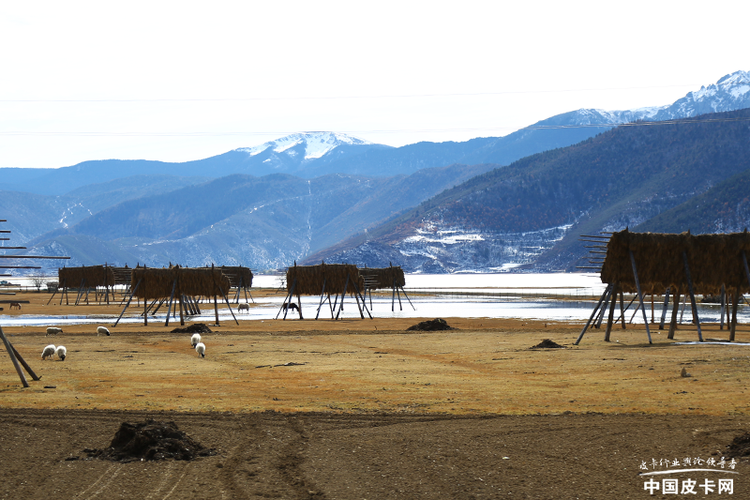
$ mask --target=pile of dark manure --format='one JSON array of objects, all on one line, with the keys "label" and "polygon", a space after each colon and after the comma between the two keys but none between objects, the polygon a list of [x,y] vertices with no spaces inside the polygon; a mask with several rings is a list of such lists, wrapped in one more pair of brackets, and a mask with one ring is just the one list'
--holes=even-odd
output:
[{"label": "pile of dark manure", "polygon": [[435,319],[421,322],[415,325],[408,327],[406,331],[430,331],[451,330],[456,329],[449,326],[445,320],[438,318]]},{"label": "pile of dark manure", "polygon": [[124,422],[116,433],[108,448],[101,450],[85,450],[90,458],[97,458],[125,463],[135,461],[153,461],[170,459],[179,460],[191,460],[201,457],[214,455],[215,451],[204,447],[191,438],[184,432],[179,430],[174,422],[161,422],[150,419],[145,422],[133,424]]},{"label": "pile of dark manure", "polygon": [[530,348],[531,349],[553,348],[566,348],[562,345],[558,344],[555,342],[549,339],[544,339],[543,341],[536,345]]},{"label": "pile of dark manure", "polygon": [[212,333],[212,331],[206,324],[202,323],[195,323],[191,325],[183,328],[176,328],[171,331],[171,333],[191,333],[189,334],[198,333],[202,334],[205,333]]},{"label": "pile of dark manure", "polygon": [[727,457],[736,458],[746,457],[750,456],[750,433],[746,432],[743,434],[735,437],[731,443],[727,447]]}]

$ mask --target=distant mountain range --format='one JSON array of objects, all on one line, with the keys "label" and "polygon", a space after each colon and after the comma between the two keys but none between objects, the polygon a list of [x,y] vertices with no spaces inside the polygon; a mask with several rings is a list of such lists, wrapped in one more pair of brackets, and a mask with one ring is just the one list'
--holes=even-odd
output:
[{"label": "distant mountain range", "polygon": [[481,175],[436,196],[379,227],[309,257],[304,263],[317,261],[346,262],[377,267],[398,261],[411,271],[442,272],[497,270],[524,267],[547,271],[575,271],[578,266],[586,265],[587,250],[579,239],[582,234],[597,234],[601,231],[618,231],[628,227],[634,231],[678,232],[690,230],[694,233],[740,231],[750,225],[750,193],[747,189],[750,176],[750,109],[705,115],[662,123],[646,122],[633,126],[621,126],[576,145],[531,156]]},{"label": "distant mountain range", "polygon": [[[732,175],[742,175],[743,158],[727,154],[748,138],[726,124],[744,122],[743,113],[680,121],[707,113],[750,108],[750,74],[740,70],[667,106],[624,111],[580,110],[555,116],[502,138],[479,138],[464,142],[421,143],[395,148],[329,132],[300,133],[251,148],[242,148],[211,158],[181,163],[140,160],[100,160],[57,169],[1,169],[0,211],[8,221],[2,228],[12,230],[13,244],[27,244],[36,253],[73,256],[69,265],[144,263],[156,267],[172,262],[186,265],[243,264],[258,269],[282,268],[294,262],[345,261],[373,266],[401,263],[409,271],[435,272],[527,268],[573,270],[583,254],[575,235],[581,231],[642,224],[696,196],[707,194]],[[663,131],[687,127],[698,131],[691,139],[698,151],[691,156],[712,165],[716,172],[684,167],[691,155],[669,144],[679,139]],[[631,166],[646,160],[657,179]],[[631,185],[633,192],[614,191],[612,185]],[[681,173],[670,180],[666,167]],[[676,124],[646,125],[676,120]],[[727,136],[712,136],[720,128]],[[677,171],[673,160],[681,158]],[[703,141],[711,136],[714,146]]]}]

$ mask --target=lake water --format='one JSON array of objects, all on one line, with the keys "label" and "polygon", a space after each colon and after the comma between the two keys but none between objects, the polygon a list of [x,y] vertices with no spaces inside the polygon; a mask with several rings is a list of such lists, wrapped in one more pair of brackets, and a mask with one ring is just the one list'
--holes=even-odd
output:
[{"label": "lake water", "polygon": [[[500,273],[494,274],[406,275],[405,295],[400,293],[401,302],[389,293],[367,300],[367,306],[374,318],[424,318],[451,317],[476,318],[512,318],[549,321],[587,321],[605,287],[601,282],[598,274],[577,273],[533,274]],[[112,324],[118,316],[83,316],[75,314],[77,308],[70,306],[70,315],[53,317],[45,316],[0,314],[0,326],[38,326],[74,324]],[[285,295],[281,290],[277,295],[257,300],[248,313],[236,314],[238,320],[273,320],[277,316]],[[277,289],[284,284],[279,276],[256,275],[252,287]],[[720,306],[699,304],[699,316],[702,322],[719,322]],[[305,318],[315,318],[320,302],[320,297],[306,296],[301,298]],[[359,318],[360,314],[355,300],[347,296],[341,318]],[[203,315],[192,317],[191,322],[214,322],[213,308],[207,305]],[[121,323],[141,323],[134,307],[123,316]],[[625,320],[643,324],[643,317],[640,311],[633,317],[635,303],[626,313]],[[741,305],[738,314],[738,321],[742,323],[750,322],[750,307]],[[326,301],[320,309],[320,319],[331,320],[331,307]],[[689,303],[682,314],[684,323],[693,320]],[[654,309],[656,320],[660,320],[662,304],[656,303]],[[149,321],[164,323],[165,310]],[[233,321],[229,311],[220,314],[221,321]],[[647,303],[647,317],[651,319],[651,305]],[[295,311],[289,311],[288,318],[298,317]]]}]

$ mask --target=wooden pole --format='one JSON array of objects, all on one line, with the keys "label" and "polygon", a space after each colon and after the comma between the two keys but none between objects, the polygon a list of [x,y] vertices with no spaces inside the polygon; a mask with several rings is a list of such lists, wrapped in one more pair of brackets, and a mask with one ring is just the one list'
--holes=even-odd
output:
[{"label": "wooden pole", "polygon": [[651,324],[654,324],[655,322],[655,300],[654,295],[655,294],[651,293]]},{"label": "wooden pole", "polygon": [[669,303],[670,290],[669,286],[665,292],[664,300],[659,330],[664,330],[667,311]]},{"label": "wooden pole", "polygon": [[137,283],[135,287],[131,292],[130,296],[120,315],[117,320],[114,324],[113,326],[117,326],[125,311],[131,303],[132,299],[142,280],[142,276]]},{"label": "wooden pole", "polygon": [[691,305],[694,321],[696,323],[699,341],[703,341],[700,322],[698,315],[697,306],[695,298],[694,289],[690,273],[687,256],[685,251],[683,251],[683,258],[688,286],[688,290],[690,295],[691,301]]},{"label": "wooden pole", "polygon": [[184,294],[180,292],[179,297],[179,302],[180,322],[180,326],[184,326],[185,323],[184,318]]},{"label": "wooden pole", "polygon": [[723,330],[724,324],[725,313],[726,301],[726,289],[724,284],[722,284],[721,288],[720,301],[721,305],[720,322],[720,330]]},{"label": "wooden pole", "polygon": [[7,351],[15,368],[24,387],[29,387],[29,384],[15,355],[14,350],[10,343],[3,332],[0,326],[0,335],[5,345]]},{"label": "wooden pole", "polygon": [[608,342],[610,341],[610,336],[614,318],[614,313],[616,306],[616,299],[617,295],[618,283],[615,281],[612,291],[610,295],[611,299],[610,302],[610,306],[608,320],[606,328],[604,340]]},{"label": "wooden pole", "polygon": [[239,323],[228,301],[226,296],[221,288],[219,288],[220,291],[231,314],[237,325],[239,325]]},{"label": "wooden pole", "polygon": [[603,320],[605,314],[610,300],[612,297],[612,290],[615,288],[613,283],[612,286],[603,303],[596,321],[594,325],[595,328],[599,329]]},{"label": "wooden pole", "polygon": [[[634,311],[634,312],[629,321],[629,322],[631,325],[633,321],[635,316],[640,309],[641,305],[640,301],[639,303]],[[637,293],[634,297],[634,301],[637,297],[638,299],[638,297]]]},{"label": "wooden pole", "polygon": [[607,295],[612,284],[608,284],[593,311],[589,319],[580,334],[578,338],[574,344],[578,345],[583,337],[586,331],[596,315],[606,295]]},{"label": "wooden pole", "polygon": [[297,307],[300,319],[300,320],[304,319],[303,316],[301,304],[301,297],[298,293],[297,295],[297,299],[298,307]]},{"label": "wooden pole", "polygon": [[[361,298],[362,302],[362,307],[367,313],[370,319],[374,319],[373,318],[368,309],[366,304],[365,299],[360,292],[357,285],[356,281],[353,281],[353,285],[355,289],[356,294]],[[364,319],[364,314],[363,316],[361,309],[360,312],[362,319]]]},{"label": "wooden pole", "polygon": [[341,301],[339,305],[339,309],[336,315],[335,319],[337,320],[344,307],[344,303],[345,295],[347,290],[349,278],[349,274],[347,272],[347,277],[345,281],[345,286],[343,290],[343,292],[341,296]]},{"label": "wooden pole", "polygon": [[41,379],[41,377],[37,376],[28,364],[23,358],[13,345],[9,343],[16,357],[32,378],[33,380],[37,381]]},{"label": "wooden pole", "polygon": [[326,278],[324,276],[324,280],[322,286],[321,296],[319,304],[319,306],[316,313],[315,320],[317,320],[319,316],[320,310],[325,300],[326,295],[325,297]]},{"label": "wooden pole", "polygon": [[637,297],[637,295],[634,296],[626,307],[623,308],[624,294],[621,290],[620,295],[621,316],[618,318],[616,322],[622,322],[622,329],[626,329],[625,312],[630,308]]},{"label": "wooden pole", "polygon": [[[214,292],[214,299],[215,321],[215,325],[220,327],[220,322],[218,310],[217,294]],[[218,287],[216,283],[214,271],[214,264],[212,263],[211,267],[212,271],[211,276],[212,274],[212,282],[214,286],[215,291]],[[242,279],[240,276],[240,284]]]},{"label": "wooden pole", "polygon": [[416,309],[413,305],[410,299],[406,293],[403,287],[400,287],[401,291],[404,295],[412,307],[415,312],[416,310]]},{"label": "wooden pole", "polygon": [[732,342],[735,340],[735,335],[737,320],[737,316],[738,306],[740,299],[740,290],[738,286],[733,297],[732,312],[730,327],[730,332],[729,341]]},{"label": "wooden pole", "polygon": [[640,284],[637,273],[636,262],[631,248],[629,251],[632,267],[635,282],[638,293],[639,303],[642,313],[649,343],[650,344],[652,343],[649,326],[648,320],[646,314],[645,307],[643,301],[643,296]]},{"label": "wooden pole", "polygon": [[685,308],[687,303],[688,295],[689,294],[685,294],[683,297],[683,301],[681,309],[679,323],[682,324],[683,322]]},{"label": "wooden pole", "polygon": [[168,309],[165,323],[165,327],[169,325],[170,317],[172,310],[173,303],[175,292],[177,281],[177,279],[175,278],[172,289],[168,305]]},{"label": "wooden pole", "polygon": [[670,324],[670,327],[668,335],[668,339],[674,339],[674,335],[676,330],[677,324],[677,316],[679,311],[680,297],[681,292],[679,286],[677,286],[674,296],[673,301],[673,307]]},{"label": "wooden pole", "polygon": [[[56,294],[58,290],[57,288],[53,291],[52,295],[48,301],[46,305],[49,305],[52,300]],[[59,289],[59,284],[58,287]]]},{"label": "wooden pole", "polygon": [[217,295],[215,293],[214,298],[215,320],[215,325],[220,327],[220,323],[218,309]]}]

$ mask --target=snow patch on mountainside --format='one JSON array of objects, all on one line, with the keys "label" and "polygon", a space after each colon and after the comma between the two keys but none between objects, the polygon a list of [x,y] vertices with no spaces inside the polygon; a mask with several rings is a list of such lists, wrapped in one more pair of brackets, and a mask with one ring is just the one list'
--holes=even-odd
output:
[{"label": "snow patch on mountainside", "polygon": [[258,146],[246,148],[240,148],[235,151],[246,152],[249,156],[254,156],[269,150],[271,150],[276,153],[286,153],[293,156],[298,153],[292,149],[300,145],[304,145],[305,152],[304,159],[308,160],[320,158],[337,147],[343,145],[365,145],[373,143],[343,134],[332,132],[304,132],[283,137],[274,141],[268,142]]}]

